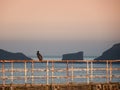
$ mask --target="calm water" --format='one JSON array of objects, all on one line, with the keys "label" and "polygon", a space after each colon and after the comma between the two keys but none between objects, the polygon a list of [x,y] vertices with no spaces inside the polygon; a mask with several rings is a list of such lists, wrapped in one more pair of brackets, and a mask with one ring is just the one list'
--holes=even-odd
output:
[{"label": "calm water", "polygon": [[[53,81],[50,77],[49,79],[49,83],[53,83],[54,82],[59,83],[63,83],[67,82],[67,79],[65,78],[55,78]],[[35,63],[34,66],[35,69],[41,68],[45,69],[46,67],[46,63],[42,63],[38,62],[39,63]],[[62,68],[66,68],[66,63],[55,63],[54,66],[58,71],[58,69]],[[86,68],[86,63],[74,63],[73,66],[75,68]],[[63,58],[61,57],[57,57],[59,56],[52,57],[48,56],[43,58],[45,59],[43,60],[60,60]],[[40,71],[34,71],[34,76],[46,76],[46,72],[42,71],[44,72]],[[14,68],[17,69],[19,68],[24,69],[24,63],[14,63]],[[84,78],[78,79],[80,78],[77,78],[72,81],[70,78],[69,81],[70,82],[85,82],[88,80]],[[93,71],[93,75],[105,75],[106,73],[106,71],[104,70],[100,71]],[[77,76],[86,75],[86,71],[74,71],[74,75]],[[93,64],[93,67],[95,68],[102,67],[100,68],[105,68],[106,66],[106,64],[104,63],[101,64],[101,63],[97,64]],[[58,72],[56,71],[54,74],[54,76],[66,76],[67,73],[65,72]],[[42,84],[46,83],[46,79],[34,79],[35,83],[44,83]],[[25,75],[24,71],[20,72],[14,72],[13,75],[16,76],[23,76]],[[96,82],[105,82],[106,80],[106,78],[101,79],[97,78],[96,78],[91,81]],[[14,83],[21,83],[19,84],[25,83],[24,80],[24,79],[20,80],[14,80]],[[11,64],[9,63],[5,63],[5,67],[6,69],[10,69],[11,68]],[[29,69],[33,68],[32,67],[32,63],[27,63],[27,68]],[[113,71],[112,73],[115,75],[120,75],[120,71]],[[113,64],[113,66],[111,67],[120,68],[120,64]],[[112,80],[114,82],[120,82],[120,78],[115,79],[114,77]],[[32,76],[32,73],[30,69],[29,71],[27,72],[27,76]],[[90,60],[94,59],[94,57],[86,57],[83,59]],[[5,75],[6,76],[8,77],[11,76],[11,72],[6,72]],[[7,79],[6,78],[6,83],[9,83],[7,84],[11,83],[11,81]],[[27,83],[31,83],[32,81],[32,79],[28,79],[27,82]],[[49,69],[52,68],[52,64],[50,62],[49,65]],[[68,66],[70,68],[72,68],[72,64],[70,62]],[[68,73],[71,77],[72,73],[71,71],[70,71]],[[52,76],[52,74],[53,73],[49,72],[49,76]],[[31,57],[36,60],[38,59],[35,57]],[[2,72],[0,72],[0,76],[2,77]],[[0,68],[2,68],[1,62],[0,64]],[[2,80],[0,80],[0,83],[2,83]],[[90,72],[89,73],[90,75]]]},{"label": "calm water", "polygon": [[[62,56],[43,56],[43,59],[46,60],[62,60]],[[84,60],[92,60],[98,56],[86,56],[85,55]],[[37,56],[31,56],[32,59],[37,60],[38,60]]]}]

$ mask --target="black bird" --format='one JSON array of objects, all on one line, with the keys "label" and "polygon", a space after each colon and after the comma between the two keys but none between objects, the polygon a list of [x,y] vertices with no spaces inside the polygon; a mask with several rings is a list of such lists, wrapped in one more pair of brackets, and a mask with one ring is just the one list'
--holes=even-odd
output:
[{"label": "black bird", "polygon": [[40,62],[41,60],[42,62],[43,57],[42,56],[39,52],[38,50],[37,52],[37,56]]}]

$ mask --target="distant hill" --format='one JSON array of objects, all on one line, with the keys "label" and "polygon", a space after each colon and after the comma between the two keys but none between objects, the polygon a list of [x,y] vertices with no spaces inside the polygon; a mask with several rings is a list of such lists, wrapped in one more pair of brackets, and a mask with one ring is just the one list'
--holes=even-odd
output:
[{"label": "distant hill", "polygon": [[76,53],[72,53],[64,54],[62,58],[62,60],[83,60],[83,52],[78,52]]},{"label": "distant hill", "polygon": [[120,43],[113,45],[112,47],[104,52],[103,53],[102,55],[94,59],[95,60],[118,60],[119,59],[120,61]]},{"label": "distant hill", "polygon": [[26,56],[22,53],[14,53],[6,51],[2,49],[0,49],[0,60],[32,60],[32,59]]}]

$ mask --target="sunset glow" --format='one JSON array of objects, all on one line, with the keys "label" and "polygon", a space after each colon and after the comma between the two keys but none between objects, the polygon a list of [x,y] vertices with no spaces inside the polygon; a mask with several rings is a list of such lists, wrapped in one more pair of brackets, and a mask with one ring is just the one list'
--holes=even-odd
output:
[{"label": "sunset glow", "polygon": [[63,41],[67,40],[76,41],[74,40],[81,41],[85,40],[90,41],[95,41],[93,40],[100,41],[114,41],[118,42],[120,38],[120,0],[0,0],[0,40],[4,41],[8,40],[40,40],[44,41],[45,40],[50,41],[59,40]]}]

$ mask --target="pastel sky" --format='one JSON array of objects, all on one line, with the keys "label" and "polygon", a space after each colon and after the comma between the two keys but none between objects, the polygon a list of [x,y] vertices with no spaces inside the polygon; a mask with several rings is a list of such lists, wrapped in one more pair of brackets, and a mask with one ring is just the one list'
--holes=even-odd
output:
[{"label": "pastel sky", "polygon": [[[113,43],[115,42],[119,42],[120,40],[120,0],[0,0],[0,41],[4,42],[6,42],[2,44],[2,48],[8,48],[6,49],[13,50],[7,47],[10,47],[8,46],[5,47],[5,43],[11,41],[26,40],[31,41],[29,40],[46,41],[50,41],[54,43],[57,41],[65,42],[70,41],[74,41],[78,42],[85,41],[95,41],[99,42],[100,41],[101,43],[109,41]],[[39,47],[39,49],[44,49],[41,47]],[[50,45],[53,47],[55,46],[54,45]],[[55,45],[56,48],[60,45],[56,46]],[[63,47],[65,49],[64,44]],[[84,46],[83,51],[85,47]],[[52,47],[47,47],[50,48]]]}]

